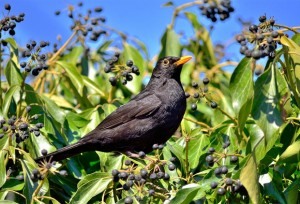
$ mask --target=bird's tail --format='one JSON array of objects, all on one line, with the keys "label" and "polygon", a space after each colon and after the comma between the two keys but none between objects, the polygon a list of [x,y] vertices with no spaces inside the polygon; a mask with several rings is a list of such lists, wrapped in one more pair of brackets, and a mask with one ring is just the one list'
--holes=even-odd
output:
[{"label": "bird's tail", "polygon": [[76,155],[83,152],[88,151],[89,151],[89,148],[85,146],[87,145],[80,143],[82,142],[78,142],[73,144],[72,144],[57,150],[57,151],[50,153],[44,156],[39,157],[34,160],[38,163],[39,163],[45,160],[45,161],[49,161],[51,157],[51,161],[59,161]]}]

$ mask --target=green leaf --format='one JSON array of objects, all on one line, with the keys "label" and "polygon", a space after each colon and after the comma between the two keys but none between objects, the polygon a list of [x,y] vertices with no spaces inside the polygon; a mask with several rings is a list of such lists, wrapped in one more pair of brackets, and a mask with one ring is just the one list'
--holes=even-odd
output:
[{"label": "green leaf", "polygon": [[167,56],[180,56],[181,52],[181,45],[179,41],[179,37],[173,29],[167,28],[165,32],[162,37],[161,41],[161,45],[162,47],[160,52],[159,57],[160,58]]},{"label": "green leaf", "polygon": [[16,85],[21,86],[22,82],[23,81],[22,76],[19,69],[14,61],[10,60],[9,60],[5,68],[5,75],[8,82],[10,86],[12,86]]},{"label": "green leaf", "polygon": [[101,96],[105,96],[105,93],[100,89],[96,83],[89,78],[85,76],[82,76],[83,80],[85,86],[92,89],[93,90]]},{"label": "green leaf", "polygon": [[286,70],[287,68],[286,73],[289,79],[288,79],[292,90],[295,92],[296,96],[295,97],[297,101],[298,106],[300,106],[300,53],[300,46],[295,42],[299,43],[300,39],[299,34],[298,35],[293,37],[293,38],[296,42],[290,39],[285,36],[280,37],[280,41],[284,46],[284,50],[288,52],[288,53],[285,52]]},{"label": "green leaf", "polygon": [[291,184],[285,189],[284,194],[286,201],[287,204],[294,204],[296,200],[297,202],[299,199],[299,193],[298,193],[300,186],[300,181],[299,179],[295,181]]},{"label": "green leaf", "polygon": [[251,66],[251,59],[247,58],[244,58],[239,64],[234,71],[231,77],[229,87],[231,95],[232,100],[232,104],[235,114],[238,116],[239,120],[238,119],[240,129],[242,130],[245,123],[251,111],[252,102],[254,93]]},{"label": "green leaf", "polygon": [[[185,157],[184,150],[183,146],[178,143],[183,140],[185,139],[180,140],[180,139],[175,142],[171,139],[169,139],[166,144],[167,144],[168,149],[179,159],[181,167],[184,167],[185,165]],[[185,169],[183,168],[182,170],[184,171]]]},{"label": "green leaf", "polygon": [[0,202],[2,203],[0,204],[19,204],[13,201],[5,200],[4,200]]},{"label": "green leaf", "polygon": [[77,47],[73,47],[71,51],[63,57],[63,61],[70,63],[74,65],[76,65],[77,61],[78,63],[78,59],[79,59],[83,52],[83,47],[81,46],[75,46]]},{"label": "green leaf", "polygon": [[5,161],[6,156],[7,152],[5,150],[1,150],[0,153],[0,162],[1,160],[0,165],[0,187],[4,186],[3,185],[6,181],[6,166],[4,161]]},{"label": "green leaf", "polygon": [[129,60],[129,59],[133,60],[134,64],[139,68],[140,72],[140,76],[138,76],[134,75],[133,80],[125,86],[131,91],[131,92],[135,94],[139,93],[142,87],[141,86],[143,78],[142,77],[145,70],[146,64],[142,56],[138,50],[134,47],[128,44],[129,43],[124,43],[124,49],[123,56],[124,54],[124,59]]},{"label": "green leaf", "polygon": [[300,161],[300,140],[298,140],[290,145],[281,155],[278,161],[278,164],[285,162],[288,163],[296,163]]},{"label": "green leaf", "polygon": [[253,107],[252,111],[252,115],[256,122],[264,133],[265,138],[265,144],[270,148],[275,142],[279,135],[280,134],[275,134],[279,128],[283,123],[279,109],[278,105],[280,100],[280,94],[281,90],[285,88],[278,82],[282,79],[278,75],[280,74],[277,69],[273,66],[260,76],[257,80],[255,84],[255,91]]},{"label": "green leaf", "polygon": [[169,1],[167,2],[162,5],[163,7],[167,7],[174,6],[174,5],[173,1]]},{"label": "green leaf", "polygon": [[203,49],[203,53],[206,55],[207,55],[210,65],[214,65],[218,63],[217,62],[215,55],[214,47],[212,41],[210,37],[211,36],[210,32],[208,32],[204,26],[202,26],[198,20],[198,16],[193,13],[189,12],[185,12],[184,14],[191,23],[193,27],[195,33],[197,33],[197,35],[198,39],[202,41],[202,46],[204,47],[200,47]]},{"label": "green leaf", "polygon": [[9,37],[10,38],[6,38],[5,41],[9,43],[10,47],[11,57],[11,59],[16,65],[19,64],[18,59],[18,46],[16,42],[13,38]]},{"label": "green leaf", "polygon": [[200,188],[201,187],[197,184],[189,184],[185,186],[183,186],[183,188],[178,191],[175,196],[169,203],[172,204],[186,203],[190,203],[194,198],[197,194],[197,193]]},{"label": "green leaf", "polygon": [[257,165],[255,161],[255,159],[252,154],[249,159],[248,161],[241,171],[240,176],[240,178],[241,182],[246,189],[252,202],[252,203],[256,204],[260,203],[259,198],[260,193],[259,188],[258,178]]},{"label": "green leaf", "polygon": [[[275,200],[279,202],[281,204],[286,204],[285,198],[283,194],[279,188],[278,190],[274,176],[274,174],[271,182],[267,182],[263,184],[264,194],[269,196],[275,198]],[[264,176],[271,177],[270,173],[267,174],[262,176]],[[277,178],[280,179],[281,179],[281,177]]]},{"label": "green leaf", "polygon": [[249,133],[250,137],[248,144],[250,147],[250,152],[253,152],[255,156],[256,161],[258,164],[260,160],[263,159],[266,154],[266,150],[264,138],[264,134],[263,132],[258,125],[253,122],[254,123],[248,124],[247,123],[245,127],[246,127]]},{"label": "green leaf", "polygon": [[84,177],[78,184],[78,188],[77,190],[71,199],[70,203],[82,204],[86,203],[95,196],[99,194],[105,190],[112,181],[112,176],[108,173],[99,172],[95,172]]},{"label": "green leaf", "polygon": [[24,182],[23,181],[19,181],[19,180],[15,178],[11,178],[3,185],[2,189],[12,190],[14,191],[18,191],[22,190],[24,186]]},{"label": "green leaf", "polygon": [[34,190],[37,188],[38,184],[37,182],[33,182],[31,179],[31,173],[35,166],[27,161],[22,159],[20,159],[20,163],[21,163],[24,176],[24,180],[25,184],[23,191],[23,195],[26,197],[28,204],[31,201]]},{"label": "green leaf", "polygon": [[101,55],[99,56],[104,55],[105,55],[106,52],[108,48],[109,48],[113,41],[111,40],[106,40],[108,41],[104,41],[103,44],[101,44],[97,50],[97,53]]},{"label": "green leaf", "polygon": [[80,128],[86,126],[90,121],[79,115],[77,113],[69,112],[66,116],[66,118],[70,124],[71,123],[75,125],[75,126]]},{"label": "green leaf", "polygon": [[20,86],[16,85],[12,86],[11,86],[7,92],[4,97],[4,100],[2,110],[4,116],[7,116],[11,102],[15,93],[20,91]]},{"label": "green leaf", "polygon": [[116,156],[109,153],[104,152],[96,151],[100,159],[101,170],[102,169],[104,170],[102,171],[110,172],[114,169],[120,169],[122,166],[122,162],[124,158],[124,155],[121,154],[121,155]]},{"label": "green leaf", "polygon": [[41,94],[41,99],[43,100],[45,108],[45,112],[46,110],[55,120],[61,124],[63,124],[65,119],[65,113],[60,109],[58,105],[47,97],[42,95]]},{"label": "green leaf", "polygon": [[57,64],[61,66],[67,73],[72,83],[76,88],[80,95],[82,95],[84,85],[82,76],[79,72],[75,65],[74,64],[63,61],[57,61]]},{"label": "green leaf", "polygon": [[[191,138],[191,139],[188,145],[188,152],[189,152],[188,156],[190,168],[193,169],[197,167],[198,166],[200,157],[205,153],[206,153],[207,146],[209,145],[209,140],[207,136],[201,133],[199,129],[194,129],[190,136]],[[187,151],[187,149],[184,150]]]}]

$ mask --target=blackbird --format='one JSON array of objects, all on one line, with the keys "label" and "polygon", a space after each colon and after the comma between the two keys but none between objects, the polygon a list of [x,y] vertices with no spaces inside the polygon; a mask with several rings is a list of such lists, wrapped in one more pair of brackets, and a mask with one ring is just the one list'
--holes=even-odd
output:
[{"label": "blackbird", "polygon": [[108,116],[93,130],[77,142],[62,148],[54,152],[36,159],[37,162],[52,158],[52,161],[58,161],[76,155],[80,153],[89,151],[116,152],[126,153],[128,155],[132,155],[137,152],[142,151],[146,153],[151,152],[153,144],[163,144],[169,139],[179,126],[186,109],[186,97],[180,79],[180,75],[183,64],[190,60],[190,56],[180,57],[182,58],[169,56],[163,58],[158,61],[148,84],[143,91],[134,97],[126,104],[120,107]]}]

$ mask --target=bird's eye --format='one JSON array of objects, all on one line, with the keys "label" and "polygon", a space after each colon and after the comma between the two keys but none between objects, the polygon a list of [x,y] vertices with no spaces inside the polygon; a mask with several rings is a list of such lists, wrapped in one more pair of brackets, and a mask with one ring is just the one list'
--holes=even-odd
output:
[{"label": "bird's eye", "polygon": [[163,63],[164,65],[168,65],[169,64],[169,60],[165,59],[164,61],[163,59]]}]

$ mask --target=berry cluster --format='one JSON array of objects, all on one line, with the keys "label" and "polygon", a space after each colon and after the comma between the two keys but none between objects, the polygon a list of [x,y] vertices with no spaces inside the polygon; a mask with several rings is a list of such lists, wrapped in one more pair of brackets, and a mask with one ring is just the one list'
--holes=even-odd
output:
[{"label": "berry cluster", "polygon": [[[193,111],[197,110],[197,103],[201,101],[199,100],[202,98],[206,98],[208,100],[206,97],[206,93],[208,92],[208,86],[207,86],[209,83],[210,82],[208,78],[204,78],[202,82],[203,82],[204,87],[202,89],[197,82],[192,82],[191,86],[195,89],[194,94],[193,92],[192,96],[195,101],[191,104],[191,108]],[[212,101],[210,101],[210,104],[211,108],[215,109],[218,106],[216,102]],[[189,98],[191,96],[187,91],[186,94],[186,98]]]},{"label": "berry cluster", "polygon": [[[170,171],[174,171],[177,167],[172,163],[176,160],[173,156],[169,161],[161,160],[159,159],[161,151],[164,147],[164,145],[153,144],[153,150],[155,151],[155,155],[153,158],[148,156],[143,152],[138,152],[138,157],[142,159],[145,158],[150,161],[145,167],[141,168],[134,162],[130,160],[125,160],[124,164],[125,168],[120,169],[122,170],[113,169],[111,173],[116,186],[120,185],[124,191],[128,191],[131,189],[135,189],[134,192],[137,192],[134,197],[139,201],[140,201],[149,196],[155,197],[160,194],[167,194],[166,190],[160,187],[160,180],[166,181],[170,181],[170,175],[164,171],[164,166],[167,165]],[[129,204],[133,202],[132,196],[128,196],[124,202]]]},{"label": "berry cluster", "polygon": [[122,64],[121,60],[120,59],[120,53],[115,53],[113,58],[109,60],[104,68],[104,72],[106,73],[110,73],[111,72],[115,73],[115,76],[110,77],[109,80],[112,86],[116,86],[119,79],[123,85],[126,85],[128,81],[132,81],[133,79],[132,73],[136,75],[138,75],[140,74],[139,69],[133,62],[132,60],[129,60],[125,63],[127,64]]},{"label": "berry cluster", "polygon": [[[55,174],[57,173],[61,175],[62,176],[67,176],[68,174],[66,170],[62,170],[58,171],[57,168],[60,166],[54,161],[45,161],[41,164],[40,164],[39,168],[36,168],[31,171],[30,177],[33,182],[37,182],[39,180],[43,180],[48,174],[48,172]],[[16,179],[22,181],[24,180],[24,176],[22,172],[20,172],[19,175],[16,176]],[[44,149],[41,151],[42,155],[47,155],[47,150]]]},{"label": "berry cluster", "polygon": [[[22,142],[28,138],[29,138],[30,134],[30,133],[36,136],[36,137],[40,136],[40,129],[44,127],[43,123],[30,124],[32,123],[39,118],[39,115],[35,115],[29,116],[25,118],[22,117],[18,118],[14,115],[7,120],[3,119],[0,120],[0,128],[2,129],[2,133],[0,133],[0,139],[7,135],[14,139],[15,139],[16,143],[18,143]],[[28,106],[26,108],[26,112],[29,113],[32,107]]]},{"label": "berry cluster", "polygon": [[[15,32],[16,24],[23,21],[26,14],[22,13],[17,16],[14,15],[10,16],[6,16],[2,19],[0,21],[0,37],[1,39],[2,31],[7,32],[8,30],[9,35],[14,36],[15,34]],[[10,4],[5,4],[4,8],[9,12],[11,11],[11,7]],[[2,40],[2,45],[3,43],[5,44],[7,42],[3,41]]]},{"label": "berry cluster", "polygon": [[48,66],[46,62],[47,58],[47,55],[43,53],[41,53],[43,49],[44,48],[48,46],[49,46],[49,42],[41,41],[38,46],[36,42],[37,41],[30,41],[32,42],[26,44],[26,48],[22,53],[22,57],[24,58],[28,58],[28,60],[20,63],[21,68],[24,68],[26,72],[31,72],[33,76],[37,76],[42,70],[47,70],[48,68]]},{"label": "berry cluster", "polygon": [[231,5],[231,1],[229,0],[205,0],[202,2],[204,3],[200,5],[199,8],[201,10],[201,14],[205,16],[211,20],[212,22],[216,22],[218,18],[217,19],[217,15],[221,21],[223,21],[230,17],[230,12],[231,14],[234,10],[234,9]]},{"label": "berry cluster", "polygon": [[[76,8],[73,6],[69,6],[68,9],[68,17],[73,20],[73,24],[71,27],[72,30],[77,29],[81,31],[77,33],[79,38],[84,38],[88,36],[91,41],[97,41],[98,39],[101,35],[105,35],[107,32],[99,27],[100,26],[104,23],[105,23],[106,19],[104,17],[100,16],[92,16],[93,14],[97,14],[97,15],[103,11],[102,7],[96,7],[92,10],[93,9],[88,9],[85,14],[80,13],[76,12]],[[78,10],[82,10],[83,4],[84,3],[80,2],[76,5],[79,7]],[[57,10],[55,13],[57,16],[61,14],[61,11]]]},{"label": "berry cluster", "polygon": [[[249,30],[242,34],[237,35],[236,37],[236,41],[241,45],[240,49],[240,53],[246,56],[247,57],[251,57],[257,60],[261,58],[263,58],[267,56],[270,58],[274,58],[276,53],[277,44],[280,43],[280,36],[284,34],[274,29],[275,20],[272,18],[268,19],[265,15],[259,17],[259,19],[260,23],[257,25],[253,24],[249,26]],[[252,48],[248,47],[247,43],[252,44]]]},{"label": "berry cluster", "polygon": [[[227,149],[230,145],[230,141],[228,140],[223,143],[223,145],[224,153],[219,153],[212,147],[209,148],[207,153],[206,160],[208,166],[213,167],[216,163],[217,167],[214,169],[214,173],[217,178],[221,178],[219,182],[213,181],[210,185],[211,189],[215,189],[218,188],[217,193],[219,195],[225,195],[226,191],[228,191],[234,193],[238,193],[243,186],[239,180],[235,180],[229,177],[229,172],[228,167],[223,163],[226,163],[226,159],[230,158],[229,159],[229,163],[233,165],[238,165],[239,160],[237,155],[235,154],[229,154]],[[222,160],[222,164],[220,164],[221,159]]]}]

